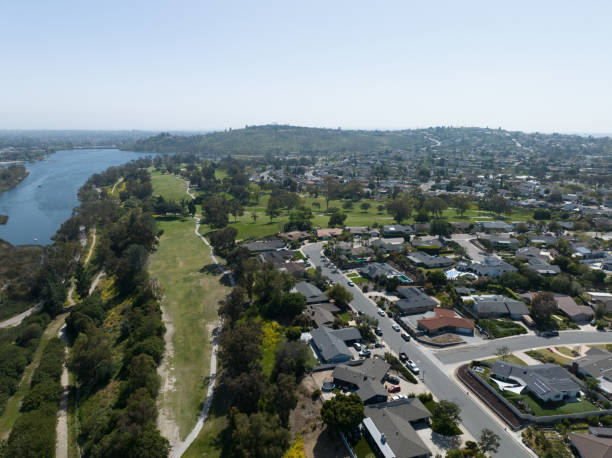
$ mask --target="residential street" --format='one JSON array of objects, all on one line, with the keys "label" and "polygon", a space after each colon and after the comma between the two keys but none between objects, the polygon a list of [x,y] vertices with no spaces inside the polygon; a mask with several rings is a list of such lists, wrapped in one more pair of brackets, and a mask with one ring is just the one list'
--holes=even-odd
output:
[{"label": "residential street", "polygon": [[547,346],[558,346],[591,343],[612,343],[612,332],[565,331],[562,331],[558,337],[553,337],[549,338],[534,336],[521,336],[509,337],[495,340],[493,344],[490,340],[478,345],[461,346],[445,350],[437,351],[435,356],[444,364],[451,364],[489,357],[494,355],[497,348],[501,346],[508,346],[511,352]]},{"label": "residential street", "polygon": [[433,352],[427,349],[423,349],[413,341],[407,342],[400,338],[400,334],[391,328],[393,320],[379,317],[376,312],[377,306],[356,287],[348,287],[348,279],[340,273],[334,275],[328,268],[324,266],[321,259],[322,243],[314,243],[301,248],[304,254],[310,255],[310,262],[316,266],[321,266],[324,274],[334,281],[343,285],[353,294],[354,298],[351,304],[353,308],[379,319],[379,325],[383,333],[383,338],[395,352],[405,351],[411,359],[415,361],[420,368],[425,383],[433,394],[439,399],[449,400],[456,403],[461,409],[462,423],[475,438],[479,438],[482,428],[488,428],[500,436],[500,448],[496,456],[509,458],[528,457],[534,456],[520,443],[518,438],[505,432],[503,428],[497,420],[491,418],[494,414],[482,409],[481,403],[475,402],[465,389],[453,381],[453,373],[445,368],[441,362],[435,357]]}]

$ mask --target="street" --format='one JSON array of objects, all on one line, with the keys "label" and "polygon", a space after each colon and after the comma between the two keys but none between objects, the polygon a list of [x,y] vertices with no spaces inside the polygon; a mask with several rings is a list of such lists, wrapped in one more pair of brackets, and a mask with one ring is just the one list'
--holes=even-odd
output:
[{"label": "street", "polygon": [[452,371],[445,368],[441,361],[437,359],[431,350],[422,348],[413,341],[407,342],[400,338],[400,333],[395,331],[391,327],[393,322],[390,318],[377,316],[377,305],[364,295],[358,287],[348,287],[348,279],[341,273],[335,274],[323,264],[321,259],[322,243],[315,243],[302,247],[303,253],[310,256],[310,262],[315,266],[320,266],[324,274],[335,282],[341,284],[353,294],[353,300],[350,305],[356,310],[377,318],[385,341],[397,353],[404,351],[419,366],[426,385],[437,398],[454,402],[460,407],[463,426],[478,440],[482,428],[488,428],[497,434],[500,438],[500,445],[499,452],[494,456],[513,458],[534,456],[520,442],[518,438],[506,432],[497,420],[490,417],[494,414],[486,410],[469,395],[468,391],[454,381]]}]

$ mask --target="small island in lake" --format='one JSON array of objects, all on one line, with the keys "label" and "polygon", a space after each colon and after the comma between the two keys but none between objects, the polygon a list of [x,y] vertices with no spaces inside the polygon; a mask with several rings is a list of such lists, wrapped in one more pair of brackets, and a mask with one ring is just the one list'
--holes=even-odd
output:
[{"label": "small island in lake", "polygon": [[6,224],[8,220],[8,217],[9,216],[0,214],[0,225],[2,225]]}]

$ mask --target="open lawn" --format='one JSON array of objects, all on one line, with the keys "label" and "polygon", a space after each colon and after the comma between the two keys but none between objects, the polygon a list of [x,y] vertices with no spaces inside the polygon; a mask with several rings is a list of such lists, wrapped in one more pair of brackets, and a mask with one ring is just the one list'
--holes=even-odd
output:
[{"label": "open lawn", "polygon": [[[269,193],[262,192],[257,204],[247,205],[244,209],[244,214],[235,220],[230,216],[230,225],[238,230],[238,239],[258,238],[276,234],[283,231],[284,224],[288,221],[290,211],[285,211],[278,217],[271,221],[265,212],[269,198]],[[381,225],[394,224],[393,217],[384,209],[380,212],[377,207],[386,205],[389,200],[363,199],[353,203],[352,208],[347,209],[343,208],[344,200],[338,200],[330,201],[329,208],[340,208],[347,216],[344,226],[373,226],[375,222]],[[314,227],[328,227],[329,215],[325,213],[326,205],[324,196],[312,197],[302,193],[303,204],[308,208],[312,209],[314,217],[312,223]],[[499,219],[494,214],[485,211],[470,209],[461,217],[457,215],[454,209],[449,208],[443,212],[443,217],[450,221],[470,221]],[[531,213],[517,208],[509,218],[516,221],[525,220],[531,217]],[[208,226],[202,226],[201,230],[203,234],[211,230]],[[361,203],[367,203],[371,206],[365,210],[361,208]],[[414,218],[409,218],[404,223],[414,223]],[[255,214],[256,220],[252,219]]]},{"label": "open lawn", "polygon": [[[527,366],[527,365],[523,360],[516,356],[511,354],[511,355],[506,356],[504,359],[505,362],[509,363],[523,366]],[[491,363],[495,363],[493,362],[503,359],[500,357],[497,357],[489,359],[488,359],[484,361]]]},{"label": "open lawn", "polygon": [[[169,319],[166,325],[172,336],[172,343],[168,357],[170,373],[170,379],[174,381],[172,388],[161,393],[161,408],[177,423],[182,439],[186,436],[195,423],[206,393],[210,368],[211,332],[216,325],[218,317],[217,312],[219,302],[228,293],[228,288],[221,284],[219,275],[210,273],[203,268],[211,264],[210,251],[194,233],[195,223],[190,217],[171,220],[158,220],[158,226],[163,232],[156,252],[152,255],[149,269],[152,277],[158,280],[164,295],[162,306]],[[167,199],[171,198],[186,197],[184,182],[174,176],[153,174],[154,193],[163,195]]]},{"label": "open lawn", "polygon": [[186,192],[186,182],[183,180],[176,177],[176,176],[155,171],[151,171],[151,176],[153,188],[153,194],[162,196],[167,200],[173,200],[178,201],[189,198]]},{"label": "open lawn", "polygon": [[589,401],[583,398],[575,402],[557,403],[548,405],[542,404],[529,394],[517,394],[509,392],[506,392],[506,396],[514,400],[522,399],[525,404],[530,407],[534,415],[539,416],[543,416],[578,413],[597,411],[600,410]]},{"label": "open lawn", "polygon": [[560,365],[564,365],[572,361],[571,359],[562,356],[545,348],[545,349],[527,351],[526,354],[544,363],[555,363]]},{"label": "open lawn", "polygon": [[354,452],[358,458],[375,458],[376,456],[372,450],[366,439],[362,436],[356,444],[352,447]]},{"label": "open lawn", "polygon": [[499,338],[527,333],[527,329],[519,323],[505,319],[480,319],[479,324],[494,338]]}]

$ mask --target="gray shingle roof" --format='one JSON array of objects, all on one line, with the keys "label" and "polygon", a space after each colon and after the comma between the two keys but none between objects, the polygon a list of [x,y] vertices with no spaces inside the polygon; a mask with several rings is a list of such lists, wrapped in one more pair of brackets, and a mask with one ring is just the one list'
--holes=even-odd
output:
[{"label": "gray shingle roof", "polygon": [[347,333],[337,333],[342,330],[334,330],[327,327],[320,327],[310,332],[311,334],[313,343],[325,361],[329,361],[338,357],[344,357],[348,359],[352,358],[352,354],[346,345],[344,340],[357,340],[360,338],[359,331],[355,328],[351,328],[356,330],[358,337],[355,339],[345,339]]},{"label": "gray shingle roof", "polygon": [[294,290],[302,295],[306,298],[306,302],[309,304],[321,302],[326,302],[329,300],[328,296],[324,293],[316,286],[309,282],[303,281],[298,283],[294,286]]},{"label": "gray shingle roof", "polygon": [[570,391],[576,391],[580,390],[580,386],[565,369],[555,364],[544,364],[532,366],[521,366],[496,360],[492,368],[492,375],[498,375],[522,381],[527,387],[531,391],[540,397],[543,397],[550,393],[554,395]]}]

